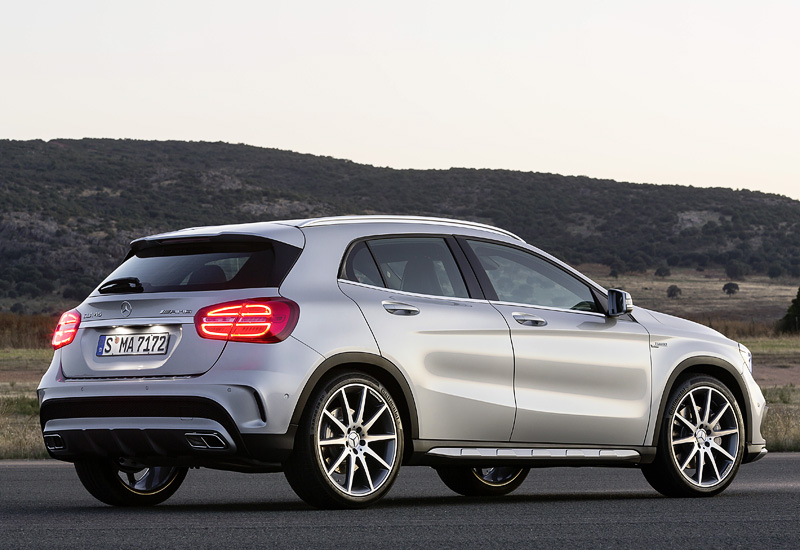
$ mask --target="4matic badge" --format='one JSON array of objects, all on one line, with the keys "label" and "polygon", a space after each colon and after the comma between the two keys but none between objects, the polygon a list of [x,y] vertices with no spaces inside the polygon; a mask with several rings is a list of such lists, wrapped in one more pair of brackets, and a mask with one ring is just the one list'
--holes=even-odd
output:
[{"label": "4matic badge", "polygon": [[161,316],[162,315],[191,315],[193,312],[193,310],[187,309],[176,310],[170,309],[164,309],[160,311]]}]

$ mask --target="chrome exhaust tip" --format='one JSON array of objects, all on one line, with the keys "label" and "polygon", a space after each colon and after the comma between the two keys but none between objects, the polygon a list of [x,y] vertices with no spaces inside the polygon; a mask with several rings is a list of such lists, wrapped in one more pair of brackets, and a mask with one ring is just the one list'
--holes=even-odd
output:
[{"label": "chrome exhaust tip", "polygon": [[190,446],[195,449],[216,450],[226,449],[228,446],[227,442],[216,432],[192,432],[185,434],[186,439]]},{"label": "chrome exhaust tip", "polygon": [[66,448],[62,437],[58,434],[47,434],[43,436],[45,445],[48,450],[53,451],[62,450]]}]

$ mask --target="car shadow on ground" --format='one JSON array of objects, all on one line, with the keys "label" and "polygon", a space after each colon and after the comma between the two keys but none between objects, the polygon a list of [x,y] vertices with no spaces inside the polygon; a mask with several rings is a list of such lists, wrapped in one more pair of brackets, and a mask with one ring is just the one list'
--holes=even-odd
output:
[{"label": "car shadow on ground", "polygon": [[[362,512],[378,512],[382,510],[424,508],[428,509],[441,507],[456,508],[482,507],[489,503],[496,507],[516,506],[522,504],[531,504],[567,502],[626,501],[659,499],[665,497],[653,492],[587,493],[571,493],[512,495],[501,497],[463,497],[459,495],[418,497],[406,496],[383,499],[374,505],[357,511]],[[167,502],[155,507],[131,508],[110,507],[101,504],[85,507],[85,512],[95,514],[118,513],[123,515],[135,510],[137,514],[185,513],[198,514],[210,513],[287,512],[352,513],[354,510],[319,510],[299,500],[287,500],[270,502],[256,501],[251,502],[211,503],[171,504]]]}]

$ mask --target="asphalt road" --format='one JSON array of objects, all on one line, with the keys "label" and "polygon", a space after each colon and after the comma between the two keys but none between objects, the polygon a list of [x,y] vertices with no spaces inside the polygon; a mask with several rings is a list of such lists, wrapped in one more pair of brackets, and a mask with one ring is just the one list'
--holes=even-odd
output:
[{"label": "asphalt road", "polygon": [[568,468],[534,470],[516,493],[496,500],[467,499],[449,492],[430,467],[403,468],[393,490],[376,507],[359,511],[320,511],[309,508],[294,495],[281,474],[252,475],[192,469],[180,490],[168,502],[151,509],[117,509],[100,504],[84,491],[70,465],[49,461],[32,462],[0,461],[0,548],[142,548],[159,547],[182,548],[385,548],[566,547],[599,548],[615,547],[640,548],[800,548],[800,454],[771,454],[758,463],[743,466],[732,486],[725,493],[710,499],[664,499],[650,489],[637,469]]}]

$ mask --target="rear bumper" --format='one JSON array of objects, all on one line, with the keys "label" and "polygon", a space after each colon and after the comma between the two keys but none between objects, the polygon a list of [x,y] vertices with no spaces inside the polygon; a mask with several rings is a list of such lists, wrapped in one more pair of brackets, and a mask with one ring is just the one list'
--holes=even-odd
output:
[{"label": "rear bumper", "polygon": [[768,453],[767,449],[766,449],[764,444],[760,444],[756,445],[748,445],[747,451],[743,459],[743,463],[750,463],[755,462],[765,457]]},{"label": "rear bumper", "polygon": [[134,397],[128,396],[112,398],[80,398],[50,399],[43,402],[40,413],[43,436],[49,454],[56,459],[72,462],[86,458],[102,457],[116,459],[123,457],[144,464],[197,466],[245,471],[278,471],[292,450],[296,427],[292,426],[285,434],[242,433],[226,410],[211,399],[182,396]]}]

